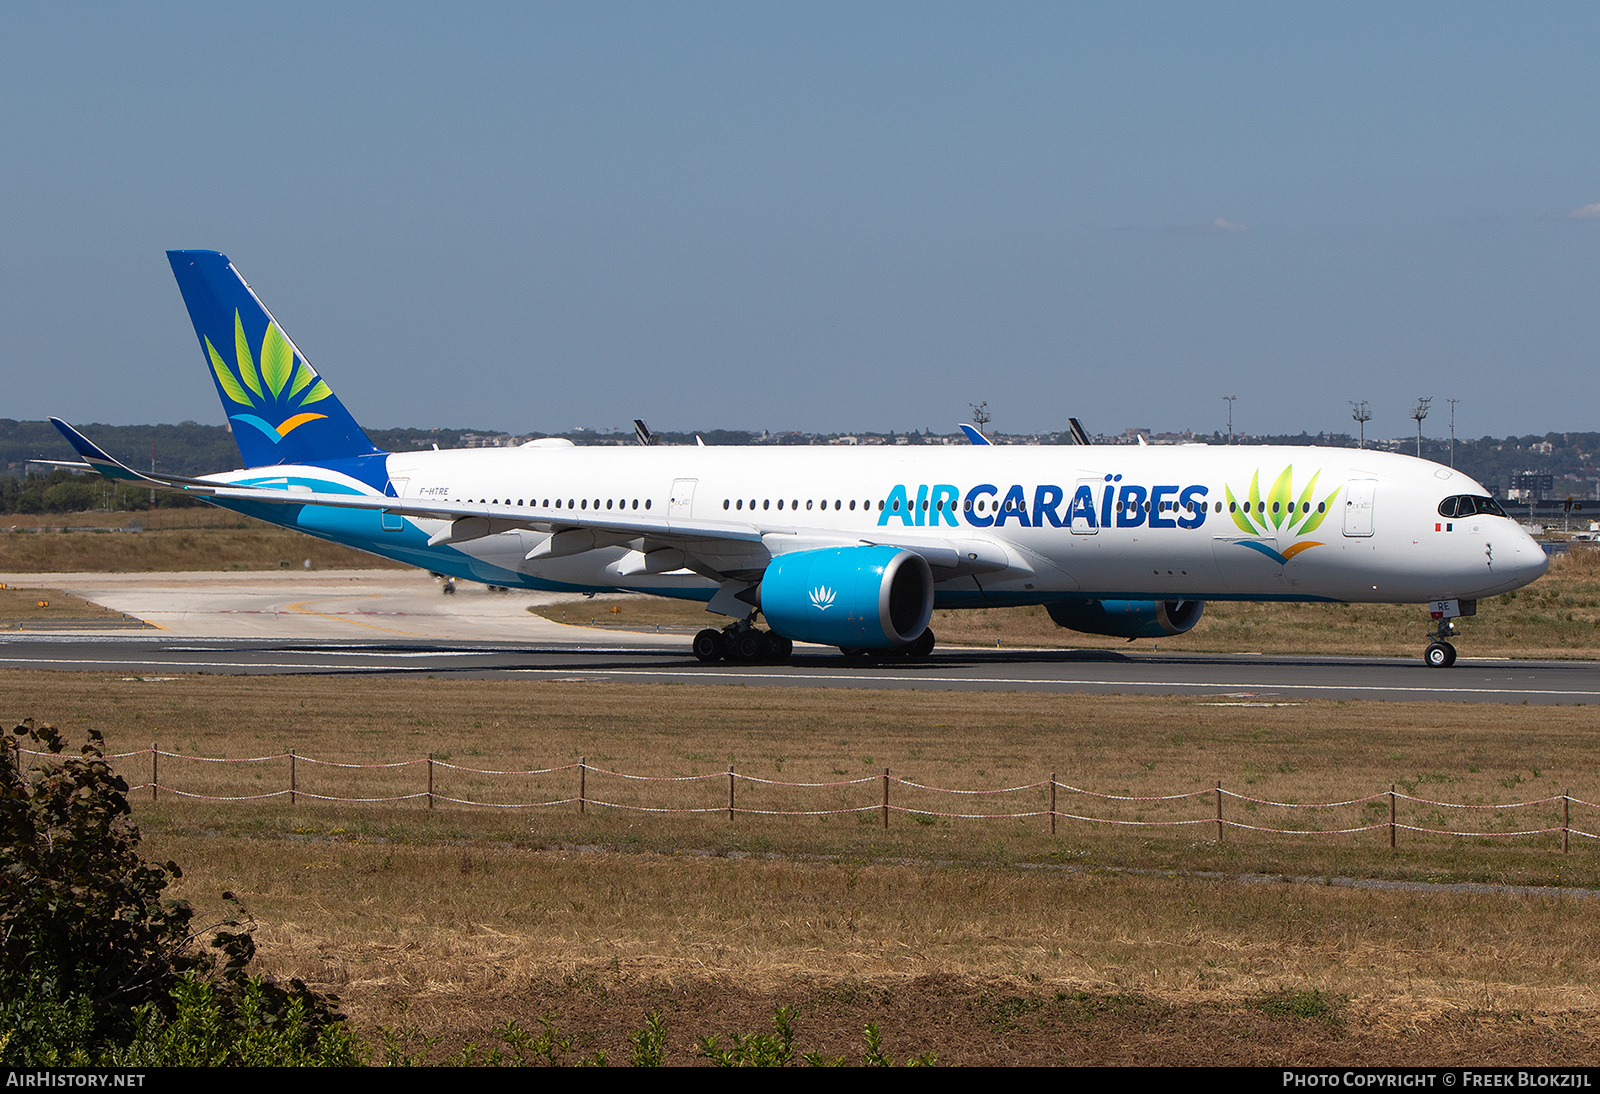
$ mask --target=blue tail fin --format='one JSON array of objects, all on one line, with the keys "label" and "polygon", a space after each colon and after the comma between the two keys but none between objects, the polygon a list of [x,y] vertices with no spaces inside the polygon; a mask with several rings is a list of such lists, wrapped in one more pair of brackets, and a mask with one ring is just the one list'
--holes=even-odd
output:
[{"label": "blue tail fin", "polygon": [[168,251],[168,256],[242,457],[248,467],[290,463],[314,464],[378,451],[324,381],[315,372],[224,255],[209,251]]}]

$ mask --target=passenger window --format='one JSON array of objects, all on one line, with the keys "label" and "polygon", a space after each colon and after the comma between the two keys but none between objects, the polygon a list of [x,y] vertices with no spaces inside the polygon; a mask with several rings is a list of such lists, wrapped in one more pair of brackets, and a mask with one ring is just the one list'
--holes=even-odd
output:
[{"label": "passenger window", "polygon": [[726,510],[730,508],[730,503],[728,499],[724,499],[724,509]]}]

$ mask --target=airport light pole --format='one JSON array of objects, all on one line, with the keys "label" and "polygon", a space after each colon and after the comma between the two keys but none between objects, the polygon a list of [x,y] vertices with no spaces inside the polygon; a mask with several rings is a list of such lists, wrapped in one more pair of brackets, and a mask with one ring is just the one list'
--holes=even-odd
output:
[{"label": "airport light pole", "polygon": [[1350,401],[1353,419],[1359,423],[1359,431],[1358,449],[1364,449],[1364,429],[1366,422],[1370,420],[1371,416],[1368,406],[1368,400]]},{"label": "airport light pole", "polygon": [[1233,402],[1237,399],[1237,395],[1230,395],[1221,396],[1228,404],[1228,444],[1232,445],[1234,441],[1232,419]]},{"label": "airport light pole", "polygon": [[1417,404],[1410,415],[1417,423],[1417,447],[1416,452],[1419,459],[1421,455],[1422,421],[1427,417],[1432,397],[1419,397]]},{"label": "airport light pole", "polygon": [[1460,401],[1459,398],[1451,397],[1446,399],[1450,406],[1450,468],[1454,468],[1455,416],[1456,404]]}]

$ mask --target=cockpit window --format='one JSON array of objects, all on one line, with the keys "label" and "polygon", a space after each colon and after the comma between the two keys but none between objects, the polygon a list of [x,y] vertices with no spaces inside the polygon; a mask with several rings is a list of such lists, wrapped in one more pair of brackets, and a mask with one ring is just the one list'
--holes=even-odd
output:
[{"label": "cockpit window", "polygon": [[1506,513],[1493,498],[1485,496],[1461,495],[1445,498],[1438,507],[1438,514],[1448,518],[1464,518],[1479,514],[1505,517]]}]

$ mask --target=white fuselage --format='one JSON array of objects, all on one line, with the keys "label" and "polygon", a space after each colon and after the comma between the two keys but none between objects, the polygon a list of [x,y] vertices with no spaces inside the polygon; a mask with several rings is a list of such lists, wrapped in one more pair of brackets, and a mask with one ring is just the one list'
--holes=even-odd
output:
[{"label": "white fuselage", "polygon": [[[476,507],[502,524],[522,517],[523,526],[428,546],[452,526],[448,520],[373,513],[367,525],[314,505],[286,524],[444,573],[502,584],[575,589],[622,589],[706,600],[719,586],[715,575],[757,574],[774,555],[820,546],[887,542],[930,552],[939,607],[1046,602],[1062,593],[1125,599],[1260,599],[1406,603],[1488,597],[1529,583],[1548,566],[1543,549],[1509,518],[1488,513],[1454,520],[1439,513],[1445,498],[1489,495],[1476,481],[1437,464],[1394,454],[1338,448],[1222,446],[571,447],[547,442],[519,448],[389,454],[389,493],[408,501]],[[373,487],[317,467],[275,467],[211,477],[216,481],[375,493]],[[628,518],[661,522],[658,532],[606,539],[593,549],[539,558],[553,530]],[[643,559],[684,548],[681,567],[653,573]],[[973,562],[940,569],[940,554]],[[676,524],[695,529],[692,541],[673,536]]]}]

